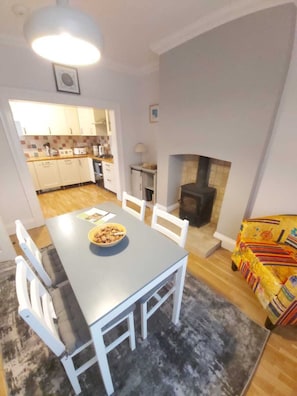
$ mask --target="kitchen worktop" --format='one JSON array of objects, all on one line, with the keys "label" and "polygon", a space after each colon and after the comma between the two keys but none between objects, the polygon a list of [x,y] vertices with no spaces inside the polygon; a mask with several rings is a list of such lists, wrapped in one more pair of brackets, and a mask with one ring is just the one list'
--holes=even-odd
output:
[{"label": "kitchen worktop", "polygon": [[101,161],[111,163],[113,163],[113,158],[104,158],[98,157],[91,155],[85,154],[87,155],[75,155],[59,156],[61,155],[55,156],[47,156],[31,157],[26,159],[27,162],[29,162],[46,161],[51,160],[67,159],[80,158],[90,158]]},{"label": "kitchen worktop", "polygon": [[[147,166],[144,164],[133,164],[135,165],[130,165],[130,168],[133,169],[146,172],[148,173],[155,174],[157,173],[157,169],[156,165],[152,164]],[[151,167],[152,165],[153,167],[153,168]]]}]

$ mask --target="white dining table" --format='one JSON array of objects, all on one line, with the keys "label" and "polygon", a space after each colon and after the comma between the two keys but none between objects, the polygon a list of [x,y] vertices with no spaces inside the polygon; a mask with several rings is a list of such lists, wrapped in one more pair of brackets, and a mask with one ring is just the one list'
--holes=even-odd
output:
[{"label": "white dining table", "polygon": [[86,212],[88,208],[47,219],[46,224],[53,243],[61,260],[70,283],[90,330],[92,337],[103,381],[107,394],[111,395],[114,391],[108,360],[106,355],[102,332],[102,328],[113,319],[133,304],[160,282],[171,274],[176,272],[176,287],[173,297],[172,323],[177,324],[179,319],[188,255],[187,251],[160,233],[131,215],[114,203],[106,202],[95,207],[115,215],[108,221],[122,224],[126,227],[127,233],[123,240],[114,247],[103,248],[92,244],[88,239],[88,233],[95,225],[77,216],[80,214]]}]

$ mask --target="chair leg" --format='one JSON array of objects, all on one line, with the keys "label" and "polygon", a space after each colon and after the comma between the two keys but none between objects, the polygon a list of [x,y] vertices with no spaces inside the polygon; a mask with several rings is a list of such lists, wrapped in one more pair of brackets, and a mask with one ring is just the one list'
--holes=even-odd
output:
[{"label": "chair leg", "polygon": [[277,326],[273,324],[269,318],[268,316],[265,321],[265,328],[267,328],[268,330],[272,330]]},{"label": "chair leg", "polygon": [[63,365],[68,377],[71,384],[73,388],[76,395],[79,395],[81,392],[81,387],[79,383],[75,368],[73,362],[72,358],[68,356],[64,356],[64,357],[60,359]]},{"label": "chair leg", "polygon": [[145,302],[141,304],[141,332],[142,338],[143,340],[147,338],[147,306],[147,302]]},{"label": "chair leg", "polygon": [[132,311],[128,316],[128,320],[129,338],[129,344],[132,351],[136,348],[135,337],[134,317],[133,312]]}]

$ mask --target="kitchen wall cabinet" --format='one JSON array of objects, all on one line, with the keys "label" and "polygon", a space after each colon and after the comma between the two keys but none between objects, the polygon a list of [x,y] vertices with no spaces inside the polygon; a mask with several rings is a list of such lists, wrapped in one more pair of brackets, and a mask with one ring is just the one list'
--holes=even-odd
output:
[{"label": "kitchen wall cabinet", "polygon": [[9,102],[13,113],[14,120],[20,125],[21,129],[23,135],[46,135],[50,134],[49,126],[48,121],[48,107],[46,104],[30,102],[20,102],[17,101],[13,102]]},{"label": "kitchen wall cabinet", "polygon": [[117,182],[115,173],[114,164],[112,163],[104,162],[103,160],[102,164],[103,176],[104,189],[105,188],[115,193],[117,193]]},{"label": "kitchen wall cabinet", "polygon": [[65,135],[80,135],[80,128],[78,114],[77,109],[76,107],[68,106],[64,106],[64,113],[66,120],[67,127]]},{"label": "kitchen wall cabinet", "polygon": [[69,131],[66,118],[65,115],[65,111],[63,106],[55,105],[48,105],[47,108],[47,120],[44,120],[48,122],[49,134],[52,135],[56,136],[60,135],[65,135],[69,134]]},{"label": "kitchen wall cabinet", "polygon": [[140,165],[130,165],[131,173],[131,183],[132,195],[142,199],[146,200],[148,206],[153,206],[157,201],[157,170],[155,170],[144,168]]},{"label": "kitchen wall cabinet", "polygon": [[107,122],[106,116],[108,116],[108,110],[100,109],[93,109],[94,113],[95,122],[96,130],[96,135],[101,136],[106,136],[108,135]]},{"label": "kitchen wall cabinet", "polygon": [[81,107],[78,107],[77,110],[80,128],[80,135],[95,135],[106,136],[107,134],[106,119],[106,115],[105,110],[101,109],[97,109]]},{"label": "kitchen wall cabinet", "polygon": [[77,108],[78,118],[79,119],[80,133],[82,135],[88,135],[88,136],[92,135],[96,135],[96,130],[95,121],[93,113],[93,110],[90,108]]},{"label": "kitchen wall cabinet", "polygon": [[61,185],[61,180],[58,166],[57,161],[53,160],[50,160],[46,161],[38,161],[34,163],[34,166],[36,173],[40,189],[42,190],[44,189],[48,189],[58,187],[62,186]]},{"label": "kitchen wall cabinet", "polygon": [[69,134],[69,128],[66,117],[65,110],[65,106],[31,102],[11,101],[10,104],[15,122],[21,126],[22,134],[25,135],[64,135]]},{"label": "kitchen wall cabinet", "polygon": [[36,102],[14,101],[9,101],[18,132],[19,136],[28,135],[54,135],[52,136],[69,135],[104,136],[111,135],[113,127],[111,113],[109,110],[84,107],[78,107]]},{"label": "kitchen wall cabinet", "polygon": [[80,129],[78,116],[76,107],[69,106],[55,105],[48,105],[48,110],[49,122],[48,120],[50,134],[55,136],[68,135],[80,135]]}]

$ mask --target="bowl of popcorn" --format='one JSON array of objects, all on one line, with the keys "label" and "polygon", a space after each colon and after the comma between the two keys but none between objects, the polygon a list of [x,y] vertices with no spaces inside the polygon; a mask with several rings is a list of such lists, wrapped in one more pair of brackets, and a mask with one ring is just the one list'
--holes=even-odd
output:
[{"label": "bowl of popcorn", "polygon": [[88,234],[88,238],[90,242],[98,246],[103,247],[110,247],[114,246],[120,242],[125,237],[126,233],[126,229],[123,225],[116,223],[105,223],[107,224],[102,224],[95,227],[90,230]]}]

